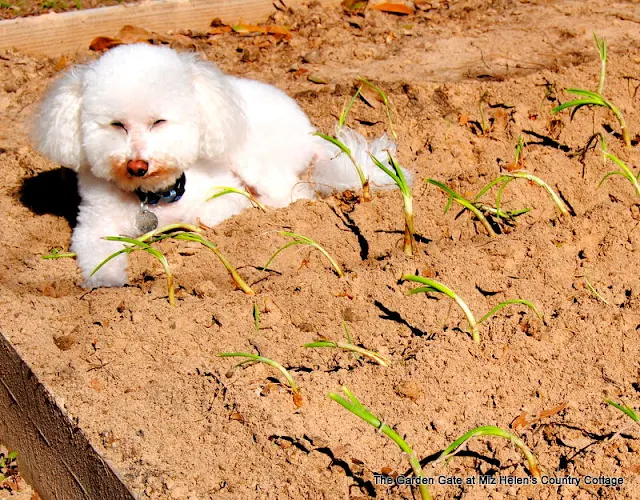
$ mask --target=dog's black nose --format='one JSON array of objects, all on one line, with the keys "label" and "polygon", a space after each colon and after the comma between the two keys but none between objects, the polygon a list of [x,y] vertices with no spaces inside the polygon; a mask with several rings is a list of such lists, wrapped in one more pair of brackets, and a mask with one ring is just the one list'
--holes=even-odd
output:
[{"label": "dog's black nose", "polygon": [[142,160],[129,160],[127,164],[127,171],[129,175],[136,177],[141,177],[145,176],[148,171],[149,166],[147,161]]}]

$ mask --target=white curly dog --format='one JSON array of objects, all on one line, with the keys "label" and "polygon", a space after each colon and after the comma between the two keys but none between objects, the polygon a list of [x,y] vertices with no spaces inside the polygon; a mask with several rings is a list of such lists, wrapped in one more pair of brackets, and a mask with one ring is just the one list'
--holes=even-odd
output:
[{"label": "white curly dog", "polygon": [[[127,282],[125,255],[112,260],[91,277],[93,269],[108,256],[122,248],[122,243],[104,240],[104,236],[119,235],[138,236],[151,229],[173,223],[202,221],[205,225],[213,226],[249,207],[251,201],[240,195],[227,195],[208,201],[207,196],[215,186],[243,188],[252,191],[263,204],[282,208],[297,199],[313,197],[317,186],[326,193],[326,186],[342,189],[358,186],[358,178],[345,155],[340,155],[336,147],[314,135],[315,129],[294,100],[273,86],[224,74],[213,64],[192,53],[179,53],[167,47],[138,44],[116,47],[92,63],[71,68],[48,90],[34,118],[33,140],[38,150],[52,161],[77,171],[81,203],[71,245],[83,274],[85,287],[122,286]],[[386,160],[385,148],[395,152],[395,145],[384,136],[370,145],[360,135],[345,127],[339,137],[353,149],[374,186],[390,185],[391,180],[368,159],[367,150]],[[312,165],[313,171],[312,185],[299,179]]]}]

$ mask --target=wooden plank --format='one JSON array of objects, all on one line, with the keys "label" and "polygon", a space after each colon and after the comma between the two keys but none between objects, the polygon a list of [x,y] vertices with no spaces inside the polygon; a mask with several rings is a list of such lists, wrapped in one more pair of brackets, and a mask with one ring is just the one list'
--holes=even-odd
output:
[{"label": "wooden plank", "polygon": [[80,428],[74,425],[55,401],[51,394],[27,365],[4,335],[0,332],[0,434],[0,440],[12,450],[19,451],[18,463],[22,475],[39,493],[44,500],[54,499],[77,500],[134,500],[134,495],[105,460],[91,445]]},{"label": "wooden plank", "polygon": [[[91,41],[98,36],[114,36],[122,26],[128,24],[138,26],[161,33],[181,29],[205,30],[209,27],[211,20],[217,17],[231,23],[240,21],[251,23],[265,20],[275,9],[271,0],[151,0],[141,3],[61,13],[51,13],[39,16],[0,21],[0,49],[14,48],[26,53],[59,56],[65,54],[73,54],[87,49]],[[337,3],[338,0],[324,0],[328,3]]]}]

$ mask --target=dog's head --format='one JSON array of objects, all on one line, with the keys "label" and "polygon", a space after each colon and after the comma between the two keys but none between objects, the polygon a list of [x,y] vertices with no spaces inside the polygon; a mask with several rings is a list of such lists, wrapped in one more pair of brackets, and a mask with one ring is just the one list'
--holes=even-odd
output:
[{"label": "dog's head", "polygon": [[33,136],[38,150],[53,161],[74,169],[89,168],[95,176],[114,182],[124,190],[156,191],[167,187],[197,160],[218,157],[234,149],[244,133],[244,116],[236,97],[226,78],[213,64],[200,60],[194,54],[178,53],[165,47],[140,44],[116,47],[94,62],[87,65],[74,67],[56,82],[45,97],[35,118]]}]

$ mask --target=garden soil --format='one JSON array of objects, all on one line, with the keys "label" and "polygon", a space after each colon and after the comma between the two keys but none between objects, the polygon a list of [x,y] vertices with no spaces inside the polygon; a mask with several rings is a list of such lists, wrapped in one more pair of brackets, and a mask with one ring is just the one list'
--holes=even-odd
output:
[{"label": "garden soil", "polygon": [[[398,191],[378,192],[371,203],[358,202],[357,192],[297,203],[280,210],[251,210],[205,231],[257,292],[251,297],[238,290],[212,252],[189,242],[162,242],[178,286],[176,307],[169,306],[165,276],[159,263],[146,254],[132,254],[125,288],[85,290],[74,259],[42,260],[53,247],[68,248],[77,201],[73,174],[39,157],[27,140],[27,122],[40,96],[64,66],[98,57],[88,50],[75,58],[45,59],[10,51],[0,53],[0,210],[3,222],[0,304],[0,328],[70,416],[140,498],[276,498],[280,499],[417,498],[418,491],[408,486],[375,485],[375,474],[409,474],[408,460],[392,441],[327,397],[346,385],[371,411],[405,437],[436,484],[430,488],[435,498],[640,499],[640,431],[635,423],[603,398],[640,408],[640,199],[627,179],[615,175],[598,187],[601,178],[616,165],[604,162],[599,142],[588,139],[602,131],[609,150],[638,173],[640,118],[640,7],[637,2],[464,0],[420,3],[413,15],[398,16],[369,9],[360,14],[314,4],[276,11],[267,24],[292,27],[289,41],[279,35],[181,32],[180,37],[228,72],[273,83],[293,96],[321,131],[332,132],[361,75],[385,90],[392,102],[399,161],[412,172],[418,251],[413,259],[402,254],[402,200]],[[433,177],[471,198],[490,181],[512,169],[518,137],[525,138],[521,167],[545,180],[571,209],[563,217],[545,190],[525,180],[514,181],[503,191],[503,210],[531,208],[493,236],[457,203],[446,213],[447,196],[424,180]],[[522,453],[506,439],[476,436],[449,463],[434,460],[449,443],[472,428],[493,424],[516,433],[532,449],[547,477],[580,479],[579,485],[467,484],[483,474],[507,481],[530,478],[531,471]],[[610,48],[604,94],[623,111],[631,132],[633,147],[624,147],[615,116],[603,109],[581,108],[571,120],[569,111],[553,114],[552,108],[572,98],[565,88],[597,89],[600,66],[592,32],[605,36]],[[475,345],[460,309],[442,294],[407,294],[416,285],[399,280],[405,272],[436,279],[458,292],[479,318],[504,299],[530,299],[545,317],[543,322],[524,306],[508,306],[480,325],[481,344]],[[370,138],[389,130],[385,109],[369,92],[352,107],[347,123]],[[283,363],[301,387],[302,405],[297,404],[280,373],[263,364],[241,366],[217,354],[234,351],[255,352]],[[259,269],[286,240],[280,230],[292,230],[314,238],[345,267],[340,279],[320,253],[302,245],[282,252],[266,272]],[[388,368],[337,350],[301,347],[319,337],[343,341],[346,327],[356,343],[390,358]],[[610,485],[586,484],[589,477],[599,478]],[[482,198],[495,204],[495,190]],[[463,484],[438,485],[439,479]],[[257,328],[253,308],[260,310]]]}]

